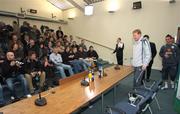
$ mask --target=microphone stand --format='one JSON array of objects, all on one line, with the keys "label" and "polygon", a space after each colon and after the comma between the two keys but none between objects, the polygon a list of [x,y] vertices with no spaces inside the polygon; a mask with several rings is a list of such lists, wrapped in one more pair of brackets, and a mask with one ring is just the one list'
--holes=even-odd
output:
[{"label": "microphone stand", "polygon": [[[36,99],[35,100],[35,105],[38,106],[44,106],[48,103],[47,102],[46,98],[42,97],[41,94],[41,89],[40,84],[38,84],[39,90],[38,94],[38,98]],[[40,81],[40,80],[39,79],[39,81]]]},{"label": "microphone stand", "polygon": [[40,106],[44,106],[48,103],[47,102],[46,98],[42,97],[41,96],[41,91],[39,91],[38,95],[39,93],[39,99],[38,97],[35,101],[35,105]]}]

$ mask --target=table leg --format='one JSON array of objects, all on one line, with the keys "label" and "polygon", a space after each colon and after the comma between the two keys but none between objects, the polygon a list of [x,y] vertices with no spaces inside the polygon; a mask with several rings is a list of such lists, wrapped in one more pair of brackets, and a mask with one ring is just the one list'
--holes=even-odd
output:
[{"label": "table leg", "polygon": [[104,110],[104,94],[102,92],[101,97],[101,111],[103,114]]},{"label": "table leg", "polygon": [[115,106],[116,102],[116,96],[117,94],[116,89],[117,91],[116,84],[113,89],[113,102]]}]

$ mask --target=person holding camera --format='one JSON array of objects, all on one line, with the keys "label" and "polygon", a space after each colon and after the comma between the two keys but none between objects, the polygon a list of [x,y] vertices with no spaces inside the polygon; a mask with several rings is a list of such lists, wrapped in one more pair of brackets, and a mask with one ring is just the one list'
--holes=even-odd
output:
[{"label": "person holding camera", "polygon": [[29,51],[28,54],[28,56],[26,60],[25,61],[25,67],[24,65],[25,69],[24,67],[25,71],[25,77],[27,80],[29,85],[30,93],[33,94],[35,89],[34,88],[33,84],[33,80],[36,80],[37,78],[41,81],[39,82],[35,82],[40,84],[40,87],[43,87],[45,82],[45,73],[42,69],[42,67],[41,63],[38,59],[36,55],[36,52],[34,51]]},{"label": "person holding camera", "polygon": [[177,71],[179,61],[180,53],[179,49],[173,42],[173,38],[172,36],[168,34],[165,38],[166,44],[161,47],[159,54],[162,59],[162,79],[164,83],[164,86],[160,89],[168,89],[168,84],[169,86],[168,81],[170,76],[170,80],[171,88],[174,89],[175,87],[175,81],[177,73],[178,69]]},{"label": "person holding camera", "polygon": [[121,38],[118,38],[117,41],[116,47],[113,53],[116,53],[117,64],[119,65],[123,65],[123,56],[124,44],[121,40]]},{"label": "person holding camera", "polygon": [[15,60],[15,57],[13,52],[9,51],[8,51],[6,55],[6,58],[2,64],[3,68],[2,66],[2,76],[5,80],[6,84],[7,83],[9,90],[10,88],[11,94],[11,99],[13,100],[17,98],[18,98],[15,92],[14,84],[16,81],[20,81],[22,85],[24,91],[24,95],[29,98],[30,97],[32,96],[29,94],[28,85],[26,79],[24,78],[22,66],[20,65],[24,64],[20,62]]}]

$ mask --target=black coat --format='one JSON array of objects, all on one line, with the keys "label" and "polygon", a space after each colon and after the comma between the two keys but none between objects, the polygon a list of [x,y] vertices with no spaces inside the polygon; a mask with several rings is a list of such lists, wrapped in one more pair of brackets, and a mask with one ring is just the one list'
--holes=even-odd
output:
[{"label": "black coat", "polygon": [[69,56],[70,54],[67,52],[63,52],[62,55],[62,59],[64,64],[70,64],[69,61],[70,61]]},{"label": "black coat", "polygon": [[78,54],[79,58],[83,58],[83,59],[87,58],[87,52],[83,51],[83,52],[78,51]]},{"label": "black coat", "polygon": [[151,51],[152,57],[152,61],[154,59],[157,53],[157,51],[155,43],[151,42],[150,43]]},{"label": "black coat", "polygon": [[96,51],[95,50],[91,51],[89,50],[87,53],[87,57],[91,58],[94,57],[97,59],[99,58],[99,57]]},{"label": "black coat", "polygon": [[116,56],[123,58],[123,56],[124,44],[123,44],[122,48],[117,46],[119,45],[117,44],[116,43],[116,47],[113,53],[116,53]]},{"label": "black coat", "polygon": [[10,78],[13,76],[16,76],[20,74],[23,74],[23,68],[24,67],[20,68],[19,67],[15,65],[16,66],[11,66],[10,63],[12,62],[6,59],[2,64],[3,68],[2,66],[2,75],[5,79]]},{"label": "black coat", "polygon": [[41,71],[43,70],[43,66],[39,60],[34,60],[26,59],[24,62],[25,66],[24,64],[24,69],[25,73],[31,74],[29,73]]}]

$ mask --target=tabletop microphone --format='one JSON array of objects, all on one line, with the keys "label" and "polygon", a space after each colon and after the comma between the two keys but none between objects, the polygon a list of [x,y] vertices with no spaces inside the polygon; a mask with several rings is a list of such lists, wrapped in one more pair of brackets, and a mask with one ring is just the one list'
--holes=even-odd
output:
[{"label": "tabletop microphone", "polygon": [[38,75],[36,75],[35,79],[36,77],[36,81],[38,86],[39,91],[38,89],[39,93],[38,91],[38,97],[35,101],[35,105],[38,106],[44,106],[48,103],[47,102],[46,98],[42,97],[41,94],[40,80],[40,76]]}]

